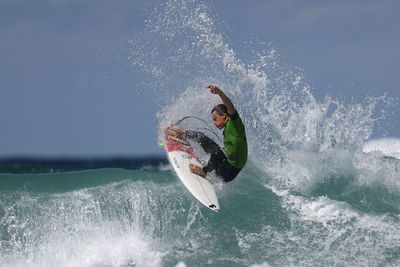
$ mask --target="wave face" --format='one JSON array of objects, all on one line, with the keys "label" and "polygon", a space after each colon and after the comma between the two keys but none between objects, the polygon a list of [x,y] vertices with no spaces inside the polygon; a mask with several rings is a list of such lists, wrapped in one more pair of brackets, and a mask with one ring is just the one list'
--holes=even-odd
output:
[{"label": "wave face", "polygon": [[395,266],[400,262],[399,236],[400,224],[399,217],[400,197],[398,191],[385,188],[381,184],[361,185],[347,181],[355,177],[340,175],[317,185],[309,195],[273,186],[274,177],[250,163],[235,181],[224,185],[216,184],[221,207],[221,213],[212,212],[196,201],[173,174],[162,167],[131,170],[117,169],[103,169],[58,173],[34,174],[0,174],[1,189],[0,194],[0,266],[174,266],[178,264],[182,266],[250,266],[259,264],[263,266],[302,265],[324,266],[329,265],[362,266],[378,265]]},{"label": "wave face", "polygon": [[[219,85],[233,100],[246,126],[249,143],[249,163],[234,181],[223,185],[215,181],[221,208],[221,213],[215,213],[198,203],[164,164],[130,170],[120,169],[103,169],[41,174],[0,174],[0,222],[1,248],[0,265],[11,266],[230,266],[398,266],[400,262],[400,179],[398,159],[363,150],[364,143],[373,135],[378,122],[385,122],[387,111],[392,101],[386,97],[369,97],[360,103],[348,103],[327,97],[321,101],[316,99],[300,70],[286,65],[278,51],[268,44],[249,42],[249,51],[255,52],[242,60],[227,42],[217,18],[210,16],[209,6],[197,1],[176,0],[167,2],[154,9],[147,20],[147,28],[132,37],[129,57],[132,67],[148,76],[144,94],[154,94],[162,107],[157,116],[159,138],[162,142],[162,128],[188,115],[194,115],[205,121],[209,121],[210,108],[220,100],[202,87],[210,83]],[[203,121],[187,119],[183,126],[204,130],[215,136]]]}]

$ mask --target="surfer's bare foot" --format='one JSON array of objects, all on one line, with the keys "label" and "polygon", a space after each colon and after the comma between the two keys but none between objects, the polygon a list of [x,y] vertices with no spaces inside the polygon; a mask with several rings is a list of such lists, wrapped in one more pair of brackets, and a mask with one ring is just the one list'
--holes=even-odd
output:
[{"label": "surfer's bare foot", "polygon": [[199,166],[193,164],[189,164],[189,167],[192,173],[196,174],[204,178],[206,178],[206,173],[204,173],[203,169]]}]

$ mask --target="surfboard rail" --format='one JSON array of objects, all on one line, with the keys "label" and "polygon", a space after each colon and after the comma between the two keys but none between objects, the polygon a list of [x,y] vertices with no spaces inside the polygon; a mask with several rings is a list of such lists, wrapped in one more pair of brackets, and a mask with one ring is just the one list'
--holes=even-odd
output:
[{"label": "surfboard rail", "polygon": [[180,180],[193,196],[204,205],[216,212],[220,211],[219,203],[213,185],[205,178],[191,172],[189,165],[192,164],[201,166],[200,160],[199,160],[189,142],[179,133],[173,129],[167,127],[164,133],[164,143],[168,158],[175,172]]}]

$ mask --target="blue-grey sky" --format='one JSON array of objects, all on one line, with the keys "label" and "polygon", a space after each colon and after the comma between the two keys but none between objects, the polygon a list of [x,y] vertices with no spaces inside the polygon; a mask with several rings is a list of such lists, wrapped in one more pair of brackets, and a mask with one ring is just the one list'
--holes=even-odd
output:
[{"label": "blue-grey sky", "polygon": [[[101,0],[0,0],[0,157],[19,155],[50,156],[101,156],[159,154],[164,152],[156,145],[155,114],[159,107],[155,97],[147,93],[141,82],[142,77],[128,62],[128,42],[135,34],[144,30],[147,17],[153,8],[159,5],[158,1],[130,0],[105,1]],[[291,65],[301,68],[316,97],[321,99],[326,95],[348,99],[362,99],[368,95],[380,96],[386,93],[393,97],[399,97],[400,57],[398,50],[400,46],[400,2],[395,0],[389,1],[338,0],[326,1],[298,1],[294,0],[256,1],[227,0],[223,1],[201,1],[210,6],[210,16],[214,18],[217,29],[226,37],[226,41],[237,53],[239,57],[246,57],[249,52],[245,42],[250,39],[268,43],[275,47]],[[388,135],[400,137],[400,122],[393,117]]]}]

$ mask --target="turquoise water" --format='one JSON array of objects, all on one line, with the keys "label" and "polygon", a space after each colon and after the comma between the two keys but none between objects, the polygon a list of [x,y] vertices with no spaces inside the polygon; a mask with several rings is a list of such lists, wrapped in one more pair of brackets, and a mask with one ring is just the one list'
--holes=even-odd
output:
[{"label": "turquoise water", "polygon": [[224,185],[214,180],[221,206],[221,213],[212,212],[194,199],[164,163],[160,162],[152,168],[148,166],[132,170],[111,168],[36,174],[0,174],[0,231],[1,239],[0,266],[177,266],[305,266],[397,266],[400,262],[400,194],[397,189],[389,188],[382,183],[358,184],[356,176],[328,176],[302,192],[276,185],[272,176],[250,163],[234,181]]}]

